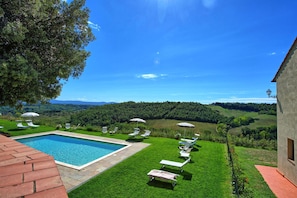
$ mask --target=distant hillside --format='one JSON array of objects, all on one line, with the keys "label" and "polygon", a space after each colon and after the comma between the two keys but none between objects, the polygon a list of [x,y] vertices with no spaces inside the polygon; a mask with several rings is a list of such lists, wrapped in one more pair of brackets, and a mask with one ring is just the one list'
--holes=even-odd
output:
[{"label": "distant hillside", "polygon": [[63,100],[50,100],[50,103],[53,104],[65,104],[80,105],[84,105],[99,106],[107,104],[114,104],[114,102],[91,102],[79,101]]},{"label": "distant hillside", "polygon": [[124,102],[126,103],[121,103],[105,105],[98,106],[89,108],[85,110],[72,115],[71,120],[72,123],[80,123],[81,125],[102,126],[122,122],[126,122],[130,119],[134,117],[139,117],[143,119],[151,120],[158,119],[172,119],[186,121],[195,121],[213,123],[217,123],[227,119],[226,117],[220,114],[220,112],[213,110],[205,105],[199,103],[189,102],[162,102],[164,103],[156,102],[157,103],[142,102],[138,103],[134,102]]}]

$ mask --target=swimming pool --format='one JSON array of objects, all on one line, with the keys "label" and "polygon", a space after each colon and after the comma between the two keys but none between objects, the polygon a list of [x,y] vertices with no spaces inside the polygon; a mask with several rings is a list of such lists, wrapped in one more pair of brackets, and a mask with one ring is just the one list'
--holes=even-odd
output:
[{"label": "swimming pool", "polygon": [[125,148],[127,145],[93,140],[67,136],[56,134],[47,134],[49,135],[44,135],[32,137],[16,139],[15,140],[28,146],[53,156],[57,164],[59,164],[80,170],[81,169],[89,165],[98,161],[103,158],[113,154]]}]

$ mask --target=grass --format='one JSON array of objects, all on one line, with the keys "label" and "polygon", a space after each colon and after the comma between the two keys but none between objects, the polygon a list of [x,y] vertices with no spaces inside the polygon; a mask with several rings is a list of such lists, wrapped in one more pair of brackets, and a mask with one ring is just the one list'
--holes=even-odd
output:
[{"label": "grass", "polygon": [[257,149],[241,147],[235,147],[235,151],[238,156],[240,166],[243,170],[248,179],[248,183],[246,186],[252,194],[252,197],[257,197],[274,198],[275,196],[269,188],[268,186],[261,175],[255,167],[255,165],[261,165],[277,167],[277,151],[270,151],[261,149]]},{"label": "grass", "polygon": [[219,111],[221,114],[225,116],[230,117],[232,116],[237,117],[245,115],[248,116],[245,114],[249,113],[249,112],[238,110],[227,109],[220,106],[213,105],[209,105],[209,107],[213,110]]},{"label": "grass", "polygon": [[152,145],[94,178],[82,186],[69,193],[69,197],[167,197],[233,197],[231,186],[231,177],[230,168],[226,159],[226,148],[224,144],[214,143],[203,141],[199,141],[197,146],[191,154],[192,158],[191,162],[184,167],[184,172],[180,173],[178,169],[174,168],[164,168],[169,171],[180,174],[177,184],[173,190],[170,183],[158,181],[149,182],[148,178],[146,174],[152,169],[160,169],[161,165],[159,163],[161,159],[165,159],[182,162],[184,160],[178,157],[178,141],[173,139],[163,138],[155,138],[151,137],[145,141]]},{"label": "grass", "polygon": [[0,126],[2,126],[5,128],[1,129],[0,128],[0,132],[8,133],[12,136],[18,136],[23,135],[36,133],[43,132],[51,131],[56,130],[52,127],[44,125],[41,125],[37,128],[30,128],[32,127],[25,129],[18,129],[16,125],[18,123],[14,120],[10,120],[0,119]]},{"label": "grass", "polygon": [[[167,138],[150,137],[143,141],[152,145],[150,146],[97,176],[88,182],[69,193],[69,197],[152,197],[227,197],[235,197],[232,193],[230,166],[228,164],[226,146],[223,144],[199,140],[196,147],[191,153],[192,161],[184,167],[184,171],[178,179],[177,184],[173,190],[170,183],[158,181],[148,182],[148,178],[146,174],[152,169],[158,169],[161,167],[159,163],[160,159],[165,159],[182,162],[184,160],[178,157],[178,140]],[[258,164],[261,165],[276,166],[276,151],[270,151],[259,149],[253,149],[241,147],[236,147],[235,152],[237,153],[240,165],[248,179],[248,183],[246,187],[251,191],[252,197],[275,197],[257,170],[254,165]],[[3,126],[2,132],[6,132],[13,136],[29,134],[55,130],[55,128],[41,125],[39,128],[30,128],[23,130],[18,130],[14,120],[6,120],[0,119],[0,125]],[[113,135],[81,130],[76,130],[75,132],[93,135],[99,135],[121,139],[127,139],[127,134],[117,134]],[[154,122],[149,121],[146,123],[158,126],[161,122],[160,121]],[[178,169],[164,169],[172,172],[179,173]],[[172,121],[171,126],[176,124],[176,121]]]}]

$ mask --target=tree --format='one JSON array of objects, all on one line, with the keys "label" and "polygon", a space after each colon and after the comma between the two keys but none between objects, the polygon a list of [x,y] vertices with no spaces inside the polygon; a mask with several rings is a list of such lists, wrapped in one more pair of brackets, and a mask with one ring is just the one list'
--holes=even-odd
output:
[{"label": "tree", "polygon": [[23,102],[31,104],[39,102],[45,102],[50,99],[55,98],[60,94],[63,84],[69,77],[78,78],[82,73],[86,64],[86,60],[90,53],[84,49],[91,41],[95,39],[90,27],[88,27],[89,9],[84,6],[86,0],[74,0],[70,3],[60,0],[49,0],[45,1],[41,0],[0,0],[0,105],[5,105],[21,107]]}]

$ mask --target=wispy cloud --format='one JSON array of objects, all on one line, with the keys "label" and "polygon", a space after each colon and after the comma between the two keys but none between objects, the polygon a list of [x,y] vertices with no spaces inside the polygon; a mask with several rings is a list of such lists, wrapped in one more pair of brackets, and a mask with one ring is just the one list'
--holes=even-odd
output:
[{"label": "wispy cloud", "polygon": [[137,76],[138,78],[149,79],[154,79],[167,76],[167,74],[160,74],[160,75],[149,73],[151,74],[142,74]]},{"label": "wispy cloud", "polygon": [[100,31],[101,27],[97,24],[94,23],[90,21],[88,21],[89,26],[93,29]]},{"label": "wispy cloud", "polygon": [[139,78],[148,79],[154,79],[159,77],[155,74],[143,74],[138,76]]},{"label": "wispy cloud", "polygon": [[272,52],[267,54],[270,56],[272,56],[278,54],[276,52]]}]

